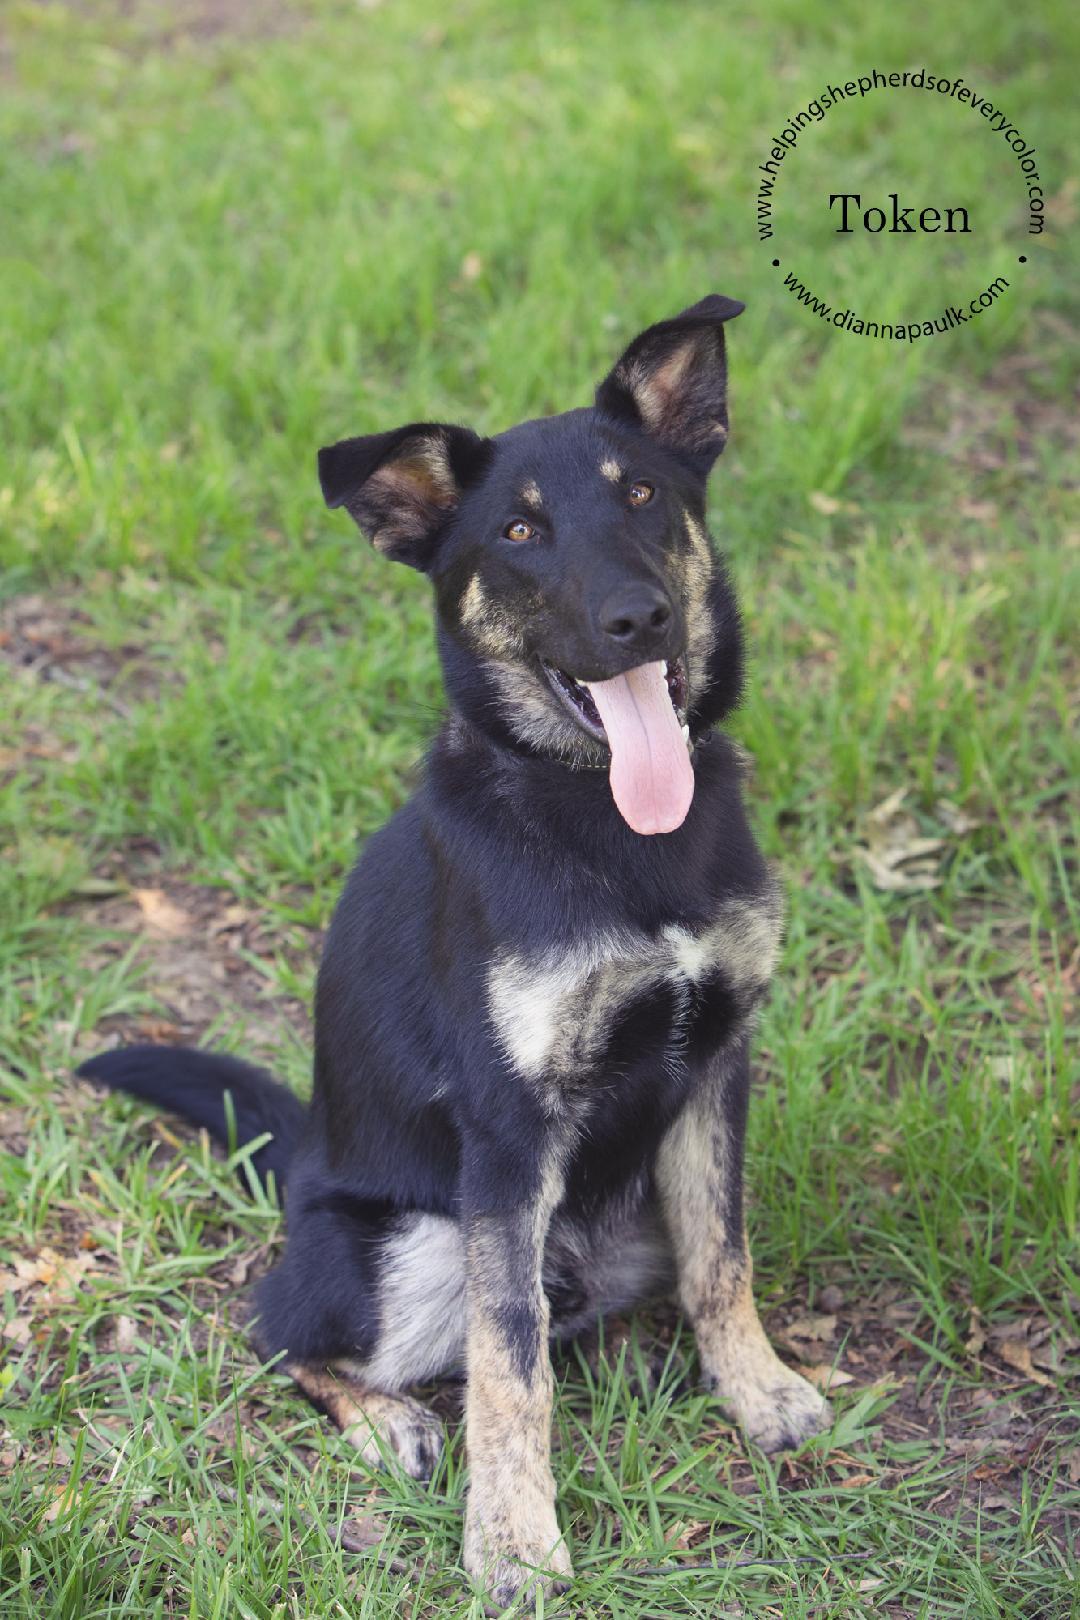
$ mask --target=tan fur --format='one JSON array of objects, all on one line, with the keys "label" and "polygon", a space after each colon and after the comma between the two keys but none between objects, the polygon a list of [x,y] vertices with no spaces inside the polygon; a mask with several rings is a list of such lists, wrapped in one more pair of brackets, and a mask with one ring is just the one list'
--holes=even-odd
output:
[{"label": "tan fur", "polygon": [[539,959],[512,955],[503,958],[489,969],[488,990],[489,1012],[505,1052],[521,1073],[534,1080],[544,1076],[570,1076],[584,1068],[595,1055],[621,1002],[658,974],[644,935],[599,937],[586,946],[560,952],[549,952]]},{"label": "tan fur", "polygon": [[458,606],[461,624],[477,649],[485,655],[501,659],[509,659],[524,654],[524,643],[520,629],[487,592],[478,574],[473,574]]},{"label": "tan fur", "polygon": [[630,365],[626,381],[646,426],[654,431],[662,430],[695,352],[697,338],[691,337],[672,353],[662,366],[654,369]]},{"label": "tan fur", "polygon": [[571,768],[608,769],[611,760],[606,747],[588,735],[573,721],[539,677],[522,665],[505,661],[495,654],[485,666],[502,701],[501,713],[507,724],[519,739],[554,755]]},{"label": "tan fur", "polygon": [[521,490],[521,500],[524,505],[534,512],[540,512],[543,508],[543,497],[540,489],[535,480],[528,480]]},{"label": "tan fur", "polygon": [[680,1022],[689,1012],[691,986],[719,970],[748,1010],[766,986],[777,961],[782,933],[782,894],[775,882],[759,898],[725,900],[711,925],[696,934],[672,925],[653,937],[632,931],[597,937],[582,946],[532,957],[508,954],[493,963],[488,974],[488,1012],[505,1054],[526,1078],[544,1082],[543,1101],[555,1112],[564,1102],[563,1086],[583,1075],[599,1054],[622,1007],[648,987],[667,982],[675,992],[676,1025],[672,1036],[677,1040]]},{"label": "tan fur", "polygon": [[420,1383],[463,1367],[465,1343],[465,1251],[460,1222],[454,1217],[429,1214],[417,1214],[401,1218],[400,1229],[387,1241],[380,1267],[378,1304],[380,1332],[372,1354],[358,1370],[366,1384],[377,1389],[398,1389],[404,1385]]},{"label": "tan fur", "polygon": [[706,531],[687,509],[683,511],[689,548],[674,560],[684,600],[688,630],[688,643],[686,653],[687,672],[691,693],[704,682],[707,664],[715,645],[716,632],[707,598],[714,567],[714,559]]},{"label": "tan fur", "polygon": [[[516,1216],[483,1216],[472,1223],[468,1240],[468,1319],[466,1439],[470,1478],[464,1537],[464,1566],[501,1606],[522,1591],[552,1590],[552,1580],[535,1569],[565,1580],[573,1571],[555,1514],[555,1484],[549,1456],[553,1381],[547,1349],[549,1311],[541,1280],[544,1245],[552,1211],[561,1194],[562,1182],[556,1164],[549,1165],[541,1194]],[[499,1321],[500,1310],[507,1305],[531,1307],[537,1324],[538,1355],[528,1371],[523,1374]]]},{"label": "tan fur", "polygon": [[726,425],[719,418],[710,422],[696,402],[693,379],[690,375],[694,363],[701,358],[702,335],[692,332],[658,365],[654,366],[644,357],[623,361],[616,374],[633,397],[645,426],[662,441],[681,443],[684,447],[713,448],[709,442],[717,437],[723,445],[727,435]]},{"label": "tan fur", "polygon": [[608,458],[602,461],[599,469],[602,476],[609,481],[616,484],[620,482],[625,472],[616,460]]},{"label": "tan fur", "polygon": [[[533,669],[518,661],[525,654],[521,632],[490,599],[475,575],[462,595],[460,610],[462,623],[478,650],[490,660],[486,666],[500,697],[503,718],[519,740],[555,756],[572,769],[609,769],[610,756],[606,747],[583,731],[567,714]],[[706,600],[715,560],[705,531],[688,510],[683,510],[687,539],[686,548],[671,559],[671,567],[684,604],[688,629],[686,656],[687,675],[691,695],[701,687],[715,642],[715,626]]]},{"label": "tan fur", "polygon": [[414,532],[423,533],[430,523],[430,510],[449,511],[458,503],[458,490],[450,466],[445,442],[439,435],[432,435],[409,441],[407,451],[374,472],[365,485],[365,499],[386,510],[387,519],[370,533],[375,549],[390,551],[400,539]]},{"label": "tan fur", "polygon": [[682,1304],[694,1326],[704,1375],[752,1441],[767,1451],[799,1443],[828,1425],[829,1405],[806,1380],[783,1365],[770,1345],[761,1326],[752,1295],[752,1266],[742,1226],[732,1234],[725,1221],[731,1174],[730,1137],[722,1117],[723,1075],[719,1070],[712,1087],[693,1099],[662,1141],[656,1165],[661,1201],[674,1245]]},{"label": "tan fur", "polygon": [[367,1388],[347,1364],[335,1369],[288,1362],[283,1368],[307,1396],[326,1410],[345,1438],[370,1465],[383,1466],[388,1453],[396,1458],[405,1472],[414,1478],[427,1477],[442,1447],[442,1426],[434,1415],[412,1398]]},{"label": "tan fur", "polygon": [[713,923],[696,935],[675,926],[665,929],[663,936],[673,950],[678,971],[697,981],[719,967],[737,994],[751,995],[765,988],[778,962],[783,932],[783,893],[774,874],[768,888],[755,899],[734,898],[723,902]]}]

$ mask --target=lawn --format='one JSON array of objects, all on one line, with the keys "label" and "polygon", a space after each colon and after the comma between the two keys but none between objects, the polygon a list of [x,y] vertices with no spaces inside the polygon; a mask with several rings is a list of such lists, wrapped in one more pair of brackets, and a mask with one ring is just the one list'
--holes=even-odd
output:
[{"label": "lawn", "polygon": [[[786,1359],[837,1377],[833,1434],[791,1459],[754,1455],[697,1386],[691,1339],[666,1308],[614,1323],[559,1362],[554,1464],[579,1579],[559,1611],[585,1616],[1004,1617],[1057,1620],[1080,1613],[1080,1065],[1077,1058],[1080,539],[1076,383],[1080,310],[1066,255],[1080,192],[1067,118],[1080,48],[1070,7],[987,2],[974,14],[812,0],[723,14],[699,0],[561,0],[553,6],[389,0],[8,0],[0,35],[0,1617],[478,1616],[457,1564],[464,1479],[459,1387],[435,1392],[453,1441],[431,1487],[368,1473],[281,1374],[262,1372],[244,1336],[252,1283],[282,1242],[281,1213],[192,1132],[71,1079],[74,1063],[118,1038],[199,1042],[258,1057],[303,1092],[310,1075],[308,1005],[321,934],[354,849],[410,791],[442,701],[425,582],[384,562],[318,497],[314,451],[329,440],[418,418],[464,420],[485,431],[581,402],[632,333],[714,289],[748,302],[730,332],[732,437],[712,484],[712,528],[740,587],[752,654],[748,695],[733,729],[754,758],[753,819],[790,896],[786,954],[759,1030],[749,1172],[759,1297]],[[1011,282],[996,306],[961,329],[905,347],[838,332],[796,304],[755,233],[757,170],[785,118],[849,73],[925,65],[992,94],[1039,151],[1048,227],[1014,270],[1027,219],[1015,159],[956,108],[884,98],[832,113],[777,190],[783,237],[823,295],[921,312],[927,261],[905,243],[857,244],[842,265],[822,231],[818,180],[827,144],[849,189],[890,190],[883,150],[977,211],[975,244],[935,246],[942,278]]]}]

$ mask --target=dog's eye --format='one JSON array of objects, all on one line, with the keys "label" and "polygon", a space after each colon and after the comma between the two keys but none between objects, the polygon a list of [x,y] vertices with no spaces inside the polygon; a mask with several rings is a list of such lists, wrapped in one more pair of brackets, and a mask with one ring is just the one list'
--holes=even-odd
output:
[{"label": "dog's eye", "polygon": [[537,532],[534,527],[524,520],[516,519],[509,524],[504,531],[504,537],[515,542],[523,542],[534,538]]},{"label": "dog's eye", "polygon": [[628,494],[628,501],[631,506],[642,506],[652,499],[654,492],[654,487],[647,482],[637,481],[630,488]]}]

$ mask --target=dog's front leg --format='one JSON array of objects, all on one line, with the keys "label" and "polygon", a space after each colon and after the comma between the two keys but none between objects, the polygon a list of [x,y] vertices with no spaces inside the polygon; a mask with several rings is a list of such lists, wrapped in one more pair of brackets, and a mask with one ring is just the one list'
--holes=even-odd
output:
[{"label": "dog's front leg", "polygon": [[544,1241],[557,1191],[551,1179],[525,1201],[510,1209],[470,1214],[466,1206],[467,1258],[467,1365],[466,1438],[470,1480],[465,1526],[464,1559],[466,1570],[503,1607],[519,1594],[561,1589],[572,1570],[555,1514],[555,1487],[550,1458],[552,1376],[548,1347],[548,1306],[541,1282]]},{"label": "dog's front leg", "polygon": [[675,1250],[681,1302],[694,1327],[705,1381],[718,1394],[750,1439],[767,1452],[795,1446],[829,1425],[829,1404],[803,1377],[786,1367],[775,1354],[760,1323],[752,1295],[752,1264],[746,1241],[743,1208],[743,1151],[750,1080],[747,1042],[736,1048],[717,1055],[704,1073],[693,1096],[662,1142],[657,1164],[660,1198]]}]

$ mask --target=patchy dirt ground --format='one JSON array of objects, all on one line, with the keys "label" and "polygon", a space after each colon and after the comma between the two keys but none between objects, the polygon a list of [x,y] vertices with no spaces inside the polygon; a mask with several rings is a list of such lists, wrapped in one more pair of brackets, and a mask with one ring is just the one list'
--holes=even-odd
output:
[{"label": "patchy dirt ground", "polygon": [[[164,671],[147,660],[142,647],[132,642],[109,648],[88,633],[90,621],[70,591],[49,594],[21,594],[0,603],[0,659],[24,678],[52,682],[101,702],[125,719],[130,713],[129,702],[152,698],[160,686]],[[41,739],[27,738],[27,755],[31,761],[43,747]]]},{"label": "patchy dirt ground", "polygon": [[[868,1393],[889,1401],[857,1443],[782,1461],[784,1488],[863,1491],[915,1481],[937,1450],[942,1482],[929,1507],[944,1519],[975,1523],[979,1514],[1019,1516],[1025,1495],[1080,1481],[1080,1422],[1064,1414],[1053,1377],[1075,1366],[1080,1341],[1066,1337],[1035,1309],[989,1328],[973,1312],[962,1372],[956,1377],[919,1348],[920,1310],[898,1285],[884,1285],[867,1299],[849,1282],[838,1281],[820,1289],[811,1311],[799,1300],[766,1311],[766,1327],[783,1356],[821,1387],[843,1391],[841,1405]],[[63,1323],[79,1290],[108,1291],[117,1274],[117,1255],[95,1219],[93,1188],[83,1197],[53,1199],[44,1240],[0,1266],[0,1298],[7,1292],[16,1308],[2,1330],[10,1346],[38,1345],[48,1355],[47,1388],[72,1375],[65,1364],[70,1336]],[[196,1349],[214,1331],[242,1328],[251,1312],[252,1286],[272,1262],[280,1238],[253,1244],[227,1218],[209,1219],[201,1241],[223,1253],[187,1290],[204,1324],[195,1333]],[[676,1395],[694,1390],[693,1353],[673,1305],[659,1305],[638,1315],[636,1327],[651,1382],[659,1378],[674,1338],[679,1347],[666,1375]],[[244,1454],[259,1456],[268,1426],[287,1446],[291,1415],[280,1411],[268,1389],[256,1387],[210,1429],[223,1464],[235,1453],[238,1417]],[[144,1376],[147,1343],[169,1351],[174,1341],[168,1318],[137,1328],[117,1297],[118,1309],[95,1330],[96,1349],[114,1352],[130,1376]],[[180,993],[176,1026],[147,1023],[122,1032],[152,1039],[197,1033],[228,975],[232,946],[217,945],[220,978],[211,972]],[[718,1477],[737,1495],[753,1495],[762,1486],[738,1431],[716,1413],[700,1432],[700,1444],[715,1446]],[[132,1147],[152,1144],[155,1173],[164,1182],[178,1174],[195,1138],[186,1126],[146,1111],[131,1123]],[[194,918],[191,895],[173,886],[116,903],[127,917],[147,906],[167,930],[177,924],[172,911]],[[92,1140],[101,1103],[96,1088],[73,1082],[60,1104],[68,1130]],[[382,1531],[379,1492],[369,1490],[367,1504],[344,1534],[346,1549],[367,1550]],[[717,1528],[704,1499],[700,1519],[690,1515],[672,1530],[672,1550],[689,1554]],[[0,1149],[17,1155],[25,1150],[30,1124],[24,1109],[0,1109]],[[1064,1551],[1076,1550],[1080,1536],[1076,1513],[1051,1506],[1041,1523]],[[457,1426],[462,1416],[462,1384],[448,1379],[425,1393],[448,1425]],[[613,1362],[633,1330],[629,1318],[611,1318],[604,1326],[604,1355]],[[583,1399],[570,1347],[561,1347],[555,1363],[567,1376],[564,1398],[573,1404]],[[27,1447],[0,1433],[0,1470],[27,1458]],[[590,1333],[580,1347],[594,1369],[600,1365],[598,1336]],[[318,1452],[303,1444],[294,1449],[304,1467],[318,1466]],[[103,1455],[91,1468],[107,1478],[113,1442],[103,1442]],[[189,945],[170,958],[170,968],[181,974]],[[237,918],[217,939],[258,923]],[[254,1354],[241,1352],[240,1375],[255,1368]],[[41,1465],[55,1437],[41,1433]],[[904,1447],[913,1447],[910,1464],[901,1460]]]},{"label": "patchy dirt ground", "polygon": [[[238,903],[229,891],[162,876],[154,857],[139,859],[139,851],[130,849],[104,865],[89,886],[99,886],[99,896],[87,900],[95,927],[108,933],[95,947],[86,965],[98,968],[137,944],[146,992],[162,1005],[163,1015],[112,1018],[103,1022],[98,1033],[114,1037],[117,1044],[135,1040],[194,1045],[224,1014],[255,1061],[270,1061],[286,1025],[310,1041],[309,1009],[301,1002],[284,996],[259,967],[270,964],[286,949],[262,916]],[[306,962],[315,963],[320,946],[320,937],[311,930]],[[298,968],[307,966],[293,950]]]},{"label": "patchy dirt ground", "polygon": [[[291,34],[305,25],[305,8],[301,0],[170,0],[167,6],[156,0],[47,0],[60,8],[89,16],[99,23],[115,23],[118,43],[160,50],[183,40],[199,41],[234,38],[245,42]],[[361,0],[361,8],[373,9],[381,0]]]}]

